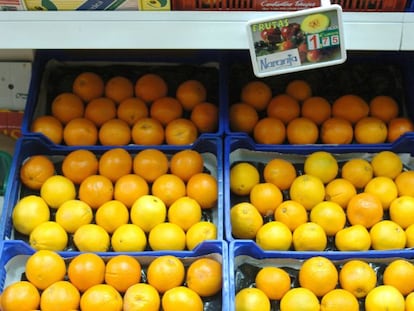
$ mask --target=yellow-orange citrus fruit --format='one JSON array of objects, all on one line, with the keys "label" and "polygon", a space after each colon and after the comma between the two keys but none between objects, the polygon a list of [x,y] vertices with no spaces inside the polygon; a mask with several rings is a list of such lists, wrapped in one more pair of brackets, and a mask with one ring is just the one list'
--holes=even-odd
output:
[{"label": "yellow-orange citrus fruit", "polygon": [[241,101],[254,107],[257,111],[261,111],[265,110],[272,96],[272,91],[268,84],[258,80],[254,80],[256,81],[251,81],[245,84],[242,88],[240,96]]},{"label": "yellow-orange citrus fruit", "polygon": [[266,117],[259,120],[254,127],[253,132],[253,136],[256,142],[260,144],[281,144],[285,141],[286,135],[286,129],[284,123],[279,119],[272,117]]},{"label": "yellow-orange citrus fruit", "polygon": [[157,74],[152,73],[148,73],[139,77],[136,82],[134,88],[134,92],[136,96],[140,98],[147,103],[151,103],[157,99],[166,96],[168,92],[168,87],[167,83],[164,78]]},{"label": "yellow-orange citrus fruit", "polygon": [[113,287],[107,284],[98,284],[89,288],[82,294],[80,302],[80,306],[81,310],[89,311],[96,310],[108,311],[117,310],[121,310],[123,302],[121,294]]},{"label": "yellow-orange citrus fruit", "polygon": [[364,297],[376,286],[377,282],[377,276],[375,271],[371,265],[365,261],[358,259],[351,259],[342,266],[339,271],[339,281],[340,287],[351,292],[355,297],[360,298]]},{"label": "yellow-orange citrus fruit", "polygon": [[109,149],[102,154],[99,159],[99,167],[98,165],[99,174],[109,178],[112,182],[116,182],[121,176],[131,173],[132,169],[132,161],[133,163],[132,157],[128,151],[122,148],[117,147]]},{"label": "yellow-orange citrus fruit", "polygon": [[43,134],[46,137],[54,144],[60,144],[64,137],[64,127],[60,121],[56,118],[50,115],[44,115],[35,118],[32,123],[30,128],[31,132]]},{"label": "yellow-orange citrus fruit", "polygon": [[133,172],[143,177],[147,182],[151,183],[155,181],[159,177],[167,173],[169,168],[169,161],[165,153],[159,149],[151,148],[147,148],[138,152],[133,159]]},{"label": "yellow-orange citrus fruit", "polygon": [[406,133],[414,131],[414,123],[409,118],[405,117],[398,117],[393,119],[392,119],[387,123],[388,128],[387,141],[391,143],[395,141],[399,138]]},{"label": "yellow-orange citrus fruit", "polygon": [[331,105],[328,100],[320,96],[314,96],[308,98],[304,100],[301,106],[301,115],[312,120],[318,125],[322,124],[331,117]]},{"label": "yellow-orange citrus fruit", "polygon": [[361,158],[353,158],[346,161],[342,167],[341,172],[341,177],[349,181],[358,189],[364,188],[367,183],[372,179],[373,175],[373,169],[369,161],[365,159]]},{"label": "yellow-orange citrus fruit", "polygon": [[366,251],[370,249],[371,245],[371,237],[367,228],[362,225],[353,225],[347,226],[341,230],[338,231],[335,236],[335,245],[339,251]]},{"label": "yellow-orange citrus fruit", "polygon": [[[282,298],[280,302],[280,311],[295,310],[299,310],[316,311],[320,310],[320,303],[318,297],[310,290],[306,288],[300,287],[296,287],[289,290]],[[258,310],[255,308],[251,310]]]},{"label": "yellow-orange citrus fruit", "polygon": [[181,104],[177,99],[173,97],[166,96],[157,99],[151,104],[149,113],[152,118],[156,119],[164,126],[170,122],[175,119],[181,118],[183,114],[183,108]]},{"label": "yellow-orange citrus fruit", "polygon": [[110,179],[102,175],[92,175],[84,179],[80,185],[78,191],[78,195],[79,199],[87,203],[91,208],[96,209],[104,203],[113,199],[113,194],[114,190],[113,188],[113,184]]},{"label": "yellow-orange citrus fruit", "polygon": [[188,250],[192,250],[198,246],[201,243],[206,240],[217,240],[217,233],[218,229],[214,222],[206,221],[200,221],[193,225],[187,230],[186,235],[186,246]]},{"label": "yellow-orange citrus fruit", "polygon": [[321,179],[324,184],[328,183],[336,177],[337,177],[339,168],[337,161],[334,156],[330,153],[325,151],[316,151],[307,156],[304,163],[304,170],[305,174],[312,175]]},{"label": "yellow-orange citrus fruit", "polygon": [[157,311],[160,309],[161,301],[158,291],[152,286],[146,283],[136,283],[128,288],[123,297],[123,307],[125,311],[141,310],[152,311]]},{"label": "yellow-orange citrus fruit", "polygon": [[76,195],[76,191],[75,184],[68,178],[64,176],[60,175],[53,175],[46,180],[42,185],[40,189],[40,194],[41,196],[51,208],[57,209],[60,205],[69,200],[75,199]]},{"label": "yellow-orange citrus fruit", "polygon": [[98,130],[95,124],[91,120],[84,118],[77,118],[68,122],[65,126],[63,130],[63,140],[67,146],[75,146],[86,145],[84,146],[96,145],[98,141]]},{"label": "yellow-orange citrus fruit", "polygon": [[316,223],[322,226],[328,236],[333,236],[339,231],[345,227],[346,221],[346,215],[344,209],[338,204],[334,202],[324,201],[315,205],[310,212],[309,216],[311,221]]},{"label": "yellow-orange citrus fruit", "polygon": [[196,150],[190,149],[185,149],[177,152],[178,153],[173,154],[169,161],[170,169],[171,173],[176,175],[186,182],[190,179],[190,177],[198,173],[202,173],[204,169],[204,159],[201,153]]},{"label": "yellow-orange citrus fruit", "polygon": [[39,196],[35,195],[27,195],[29,196],[22,197],[15,205],[13,209],[12,216],[12,221],[14,229],[23,234],[29,235],[35,227],[44,222],[49,221],[51,212],[47,204],[44,199]]},{"label": "yellow-orange citrus fruit", "polygon": [[126,121],[120,119],[114,118],[103,123],[98,132],[98,138],[101,145],[108,146],[119,146],[128,145],[131,140],[131,129]]},{"label": "yellow-orange citrus fruit", "polygon": [[270,310],[271,307],[269,298],[266,295],[262,290],[254,287],[247,287],[242,289],[236,293],[234,302],[236,311],[243,311],[266,310]]},{"label": "yellow-orange citrus fruit", "polygon": [[105,276],[105,263],[103,259],[98,255],[94,253],[89,253],[81,253],[72,258],[69,263],[67,269],[67,275],[69,280],[79,291],[83,292],[89,288],[94,285],[103,283]]},{"label": "yellow-orange citrus fruit", "polygon": [[255,238],[258,230],[262,227],[263,223],[263,219],[261,215],[257,209],[251,203],[247,202],[241,202],[231,207],[230,212],[230,217],[232,229],[232,234],[235,238],[246,239],[251,239]]},{"label": "yellow-orange citrus fruit", "polygon": [[51,106],[51,112],[52,116],[56,117],[63,125],[67,123],[74,118],[83,117],[85,108],[83,102],[81,98],[75,94],[69,92],[65,92],[60,94],[53,99]]},{"label": "yellow-orange citrus fruit", "polygon": [[405,301],[404,297],[395,287],[388,285],[380,285],[373,289],[369,292],[365,299],[365,303],[364,303],[366,311],[378,311],[395,310],[401,311],[405,310]]},{"label": "yellow-orange citrus fruit", "polygon": [[5,287],[0,297],[0,305],[3,311],[9,311],[17,310],[24,311],[30,311],[39,309],[40,299],[40,294],[38,289],[31,283],[27,281],[18,281]]},{"label": "yellow-orange citrus fruit", "polygon": [[60,206],[56,212],[55,217],[55,221],[62,226],[65,231],[69,233],[73,233],[82,225],[87,224],[92,222],[93,218],[93,213],[91,207],[86,203],[78,199],[74,199],[65,202]]},{"label": "yellow-orange citrus fruit", "polygon": [[306,80],[296,79],[289,82],[286,87],[285,92],[296,99],[300,101],[303,101],[307,99],[312,96],[312,90],[310,85]]},{"label": "yellow-orange citrus fruit", "polygon": [[180,227],[174,223],[164,222],[154,226],[149,233],[148,238],[148,243],[152,250],[157,251],[165,250],[176,251],[181,251],[185,249],[186,245],[186,235],[184,230]]},{"label": "yellow-orange citrus fruit", "polygon": [[168,207],[178,199],[185,196],[187,194],[186,190],[186,186],[184,182],[177,176],[173,174],[168,173],[160,176],[152,184],[151,189],[151,193],[161,199],[165,204]]},{"label": "yellow-orange citrus fruit", "polygon": [[347,206],[351,198],[356,195],[357,191],[354,185],[350,181],[343,178],[336,178],[325,185],[325,200],[328,201],[334,202],[338,204],[345,209]]},{"label": "yellow-orange citrus fruit", "polygon": [[384,95],[378,95],[371,99],[369,103],[370,113],[371,116],[376,117],[387,123],[392,119],[397,117],[399,114],[399,106],[396,100],[390,96]]},{"label": "yellow-orange citrus fruit", "polygon": [[373,169],[374,176],[383,176],[388,177],[392,179],[396,178],[403,170],[403,164],[401,159],[398,154],[392,151],[387,150],[383,150],[374,155],[371,161],[371,165]]},{"label": "yellow-orange citrus fruit", "polygon": [[289,190],[290,199],[291,199],[300,203],[308,210],[310,210],[317,204],[321,202],[325,199],[325,187],[323,183],[320,178],[308,174],[304,174],[299,176],[295,178]]},{"label": "yellow-orange citrus fruit", "polygon": [[257,168],[253,164],[246,162],[240,162],[233,165],[230,169],[230,189],[234,194],[241,195],[248,195],[254,186],[259,183],[260,179],[259,173]]},{"label": "yellow-orange citrus fruit", "polygon": [[386,266],[383,275],[383,281],[384,285],[391,285],[395,287],[405,296],[414,291],[414,285],[411,281],[414,276],[414,267],[413,263],[405,259],[395,259]]},{"label": "yellow-orange citrus fruit", "polygon": [[163,310],[168,311],[180,310],[185,311],[200,311],[204,310],[204,305],[203,301],[199,295],[193,290],[185,286],[179,286],[169,290],[165,292],[161,299],[161,302]]},{"label": "yellow-orange citrus fruit", "polygon": [[390,205],[389,210],[389,215],[391,220],[395,222],[399,225],[404,229],[408,228],[410,225],[414,224],[414,196],[402,195],[393,200]]},{"label": "yellow-orange citrus fruit", "polygon": [[281,268],[272,266],[265,266],[258,271],[255,278],[256,287],[261,290],[267,295],[269,299],[276,300],[280,300],[284,295],[291,287],[291,278],[288,272]]},{"label": "yellow-orange citrus fruit", "polygon": [[144,195],[137,199],[132,206],[130,212],[131,222],[137,225],[147,233],[156,225],[165,221],[167,214],[167,209],[165,203],[159,198],[157,196],[148,194],[149,195]]},{"label": "yellow-orange citrus fruit", "polygon": [[350,200],[346,209],[347,219],[351,225],[355,225],[359,224],[364,226],[369,229],[383,218],[384,210],[382,206],[381,200],[374,194],[363,192],[356,195]]},{"label": "yellow-orange citrus fruit", "polygon": [[134,86],[132,82],[129,78],[122,76],[118,75],[111,78],[105,83],[105,87],[104,92],[105,97],[112,99],[116,103],[118,104],[124,100],[133,97],[134,93]]},{"label": "yellow-orange citrus fruit", "polygon": [[372,226],[370,230],[370,234],[372,243],[372,248],[375,250],[382,250],[403,249],[406,245],[407,237],[403,228],[396,223],[390,220],[382,220]]},{"label": "yellow-orange citrus fruit", "polygon": [[194,122],[188,119],[184,118],[178,118],[168,123],[165,129],[165,139],[167,144],[172,145],[186,145],[191,144],[195,142],[198,136],[198,130]]},{"label": "yellow-orange citrus fruit", "polygon": [[327,237],[325,232],[323,228],[318,224],[311,222],[307,222],[298,226],[293,232],[292,238],[293,246],[296,251],[322,251],[326,249],[327,243]]},{"label": "yellow-orange citrus fruit", "polygon": [[265,181],[275,184],[280,190],[285,190],[289,189],[292,183],[297,176],[296,170],[293,164],[287,160],[280,158],[275,158],[266,163],[263,172],[263,177]]},{"label": "yellow-orange citrus fruit", "polygon": [[135,284],[140,282],[141,278],[141,265],[137,259],[132,256],[122,254],[124,255],[117,255],[111,258],[106,262],[105,271],[105,283],[110,285],[114,287],[119,292],[123,293],[131,286]]},{"label": "yellow-orange citrus fruit", "polygon": [[292,233],[288,227],[284,223],[277,221],[269,221],[260,227],[257,232],[255,240],[258,246],[265,250],[271,250],[286,251],[290,249],[292,242]]},{"label": "yellow-orange citrus fruit", "polygon": [[367,102],[361,97],[357,95],[351,94],[347,94],[339,97],[332,103],[332,116],[335,117],[343,118],[349,121],[353,124],[357,123],[361,119],[368,116],[369,112],[369,106]]},{"label": "yellow-orange citrus fruit", "polygon": [[40,309],[44,311],[72,310],[75,310],[79,308],[80,298],[80,294],[78,290],[74,285],[67,281],[59,281],[54,283],[45,289],[41,294],[40,305]]},{"label": "yellow-orange citrus fruit", "polygon": [[294,119],[298,118],[300,114],[300,106],[298,100],[294,98],[287,94],[280,94],[273,97],[270,101],[266,109],[267,116],[278,119],[285,124],[287,124]]},{"label": "yellow-orange citrus fruit", "polygon": [[185,268],[183,262],[177,257],[173,255],[162,255],[157,257],[149,263],[147,270],[147,283],[155,287],[160,294],[164,293],[168,290],[175,287],[182,285],[185,279]]},{"label": "yellow-orange citrus fruit", "polygon": [[63,251],[67,247],[68,241],[68,236],[66,231],[61,225],[54,221],[48,221],[40,224],[33,229],[29,236],[29,243],[32,248],[36,250],[44,250]]},{"label": "yellow-orange citrus fruit", "polygon": [[111,237],[111,243],[112,249],[116,252],[139,252],[144,251],[147,245],[147,238],[145,232],[141,228],[134,224],[127,223],[119,226],[114,232]]},{"label": "yellow-orange citrus fruit", "polygon": [[106,122],[116,117],[117,110],[115,102],[111,99],[106,97],[100,97],[91,100],[86,104],[84,116],[85,118],[90,120],[98,127],[102,126]]},{"label": "yellow-orange citrus fruit", "polygon": [[164,141],[165,135],[164,128],[161,123],[157,120],[149,117],[145,117],[137,120],[134,124],[131,129],[131,137],[134,144],[141,145],[161,145]]},{"label": "yellow-orange citrus fruit", "polygon": [[207,96],[207,92],[206,88],[202,82],[194,79],[190,79],[180,83],[177,88],[176,93],[176,97],[181,103],[184,109],[185,110],[190,111],[198,104],[206,101]]},{"label": "yellow-orange citrus fruit", "polygon": [[414,171],[412,170],[405,170],[395,177],[394,181],[396,184],[398,191],[398,195],[401,196],[407,195],[409,196],[413,196],[414,198]]},{"label": "yellow-orange citrus fruit", "polygon": [[196,104],[193,108],[190,115],[190,119],[196,126],[199,133],[212,133],[218,131],[219,121],[219,110],[218,106],[212,103],[208,102],[201,102],[203,103]]},{"label": "yellow-orange citrus fruit", "polygon": [[232,104],[229,109],[229,115],[230,129],[235,132],[239,132],[252,133],[255,126],[259,120],[259,116],[257,110],[252,106],[248,104],[241,102],[237,102],[239,103]]},{"label": "yellow-orange citrus fruit", "polygon": [[219,189],[217,179],[212,175],[208,173],[197,173],[192,176],[187,182],[186,187],[186,192],[189,197],[194,199],[198,202],[202,209],[209,209],[217,206]]},{"label": "yellow-orange citrus fruit", "polygon": [[352,143],[354,135],[354,130],[350,121],[341,118],[335,117],[331,117],[333,118],[329,118],[322,123],[320,129],[320,138],[322,143],[327,144],[348,144]]},{"label": "yellow-orange citrus fruit", "polygon": [[288,227],[292,232],[300,225],[308,221],[308,215],[307,211],[303,205],[298,202],[291,200],[285,200],[277,207],[274,213],[274,219],[283,223],[288,226]]},{"label": "yellow-orange citrus fruit", "polygon": [[121,176],[115,183],[114,188],[114,199],[119,200],[128,207],[131,207],[138,198],[144,195],[149,194],[149,186],[145,179],[140,176],[136,174],[129,174]]},{"label": "yellow-orange citrus fruit", "polygon": [[283,195],[280,189],[275,185],[271,183],[257,183],[252,189],[250,193],[250,201],[259,211],[263,216],[273,215],[277,207],[282,203],[283,199]]},{"label": "yellow-orange citrus fruit", "polygon": [[354,136],[357,143],[364,144],[376,144],[383,143],[387,140],[388,131],[387,126],[385,122],[377,118],[373,117],[364,117],[357,122],[354,127]]},{"label": "yellow-orange citrus fruit", "polygon": [[86,224],[79,227],[75,232],[73,236],[73,241],[77,249],[82,252],[103,252],[108,251],[110,244],[110,238],[109,234],[105,230],[105,229],[96,224],[90,223],[92,224]]},{"label": "yellow-orange citrus fruit", "polygon": [[319,137],[319,130],[317,125],[311,120],[307,118],[303,117],[299,117],[290,121],[287,125],[286,131],[287,139],[290,144],[312,144],[316,143]]},{"label": "yellow-orange citrus fruit", "polygon": [[148,107],[144,101],[139,98],[135,97],[131,97],[124,100],[118,104],[117,109],[117,118],[127,122],[130,127],[137,121],[142,118],[146,118],[149,114]]},{"label": "yellow-orange citrus fruit", "polygon": [[336,288],[324,295],[321,300],[321,311],[336,311],[340,310],[357,311],[359,310],[359,303],[357,299],[353,294],[346,290],[340,288]]},{"label": "yellow-orange citrus fruit", "polygon": [[372,179],[368,182],[364,188],[364,192],[375,194],[381,201],[384,210],[388,210],[389,207],[392,201],[396,199],[398,195],[398,191],[397,187],[395,183],[391,178],[383,176],[377,176]]},{"label": "yellow-orange citrus fruit", "polygon": [[88,102],[93,99],[100,97],[104,94],[104,90],[105,86],[102,78],[98,73],[91,72],[85,71],[87,72],[82,72],[78,74],[73,82],[72,87],[72,91],[81,98],[84,102]]},{"label": "yellow-orange citrus fruit", "polygon": [[188,287],[193,290],[202,297],[208,297],[212,296],[216,294],[221,290],[222,286],[222,264],[218,261],[214,259],[210,258],[200,258],[191,263],[188,267],[186,273],[186,277],[185,282]]},{"label": "yellow-orange citrus fruit", "polygon": [[54,164],[50,158],[45,155],[34,155],[31,156],[23,162],[20,168],[19,176],[22,183],[27,187],[34,190],[39,190],[43,184],[47,179],[55,174],[55,169]]},{"label": "yellow-orange citrus fruit", "polygon": [[63,175],[71,180],[78,185],[87,177],[98,173],[99,162],[96,154],[89,150],[85,149],[78,149],[72,151],[65,156],[62,163],[62,171]]}]

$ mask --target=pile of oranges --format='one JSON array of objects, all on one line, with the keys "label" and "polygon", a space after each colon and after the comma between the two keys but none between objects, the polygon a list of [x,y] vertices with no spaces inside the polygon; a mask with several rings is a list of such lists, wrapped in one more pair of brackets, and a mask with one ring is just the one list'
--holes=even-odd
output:
[{"label": "pile of oranges", "polygon": [[16,202],[11,215],[14,229],[25,237],[34,249],[70,250],[97,252],[113,251],[174,250],[194,249],[199,243],[205,240],[217,239],[217,216],[219,187],[211,161],[205,159],[203,154],[194,149],[183,149],[173,153],[166,153],[159,149],[146,148],[133,154],[122,148],[111,148],[98,155],[87,149],[77,149],[55,159],[46,155],[32,155],[20,166],[20,178],[22,185],[29,191]]},{"label": "pile of oranges", "polygon": [[414,244],[414,171],[404,169],[403,156],[390,151],[382,151],[372,154],[366,158],[351,156],[339,159],[327,151],[317,151],[302,157],[303,162],[298,161],[294,164],[285,158],[276,156],[266,163],[238,161],[231,164],[229,192],[232,204],[230,211],[231,233],[234,239],[253,239],[264,250],[324,251],[328,250],[351,251],[384,250],[411,248]]},{"label": "pile of oranges", "polygon": [[[199,80],[191,79],[183,81],[179,84],[176,90],[169,90],[167,82],[160,75],[153,73],[142,74],[135,82],[121,75],[114,76],[105,81],[101,75],[86,70],[76,76],[72,85],[72,91],[58,94],[52,101],[49,114],[36,117],[31,124],[31,131],[42,133],[56,144],[64,144],[69,146],[92,145],[122,146],[130,144],[145,145],[160,145],[165,143],[172,145],[185,145],[193,143],[202,133],[213,133],[217,131],[219,114],[217,104],[207,102],[207,89]],[[170,95],[173,91],[175,96]]]},{"label": "pile of oranges", "polygon": [[[263,267],[251,266],[254,272],[251,281],[252,286],[238,288],[235,298],[235,310],[279,310],[283,311],[290,310],[323,310],[327,311],[340,310],[356,311],[361,310],[371,311],[388,310],[414,310],[414,287],[411,280],[414,275],[414,264],[410,260],[401,258],[397,259],[388,258],[381,262],[370,260],[353,258],[342,261],[333,260],[320,256],[315,256],[301,261],[295,258],[292,262],[278,263],[268,259],[269,264]],[[248,302],[255,301],[255,308]],[[272,307],[277,305],[277,309]]]},{"label": "pile of oranges", "polygon": [[215,295],[220,295],[222,287],[222,263],[216,259],[208,257],[186,258],[186,261],[174,255],[163,255],[144,260],[137,256],[122,254],[104,258],[94,253],[85,252],[69,258],[64,258],[54,251],[42,250],[36,252],[28,257],[24,268],[23,280],[8,285],[4,290],[0,299],[1,310],[41,310],[45,311],[60,310],[81,310],[85,311],[106,310],[142,310],[157,311],[161,308],[166,311],[179,310],[203,311],[204,298],[212,299]]},{"label": "pile of oranges", "polygon": [[239,102],[233,103],[229,109],[230,130],[234,132],[242,132],[251,135],[258,144],[313,144],[317,143],[328,144],[349,144],[354,143],[365,144],[392,143],[404,133],[414,131],[414,125],[410,119],[402,116],[401,104],[389,95],[379,95],[371,98],[367,101],[357,94],[345,94],[337,97],[332,103],[322,96],[314,95],[310,85],[307,81],[298,79],[288,82],[284,92],[274,95],[271,88],[266,82],[258,80],[248,82],[241,89]]}]

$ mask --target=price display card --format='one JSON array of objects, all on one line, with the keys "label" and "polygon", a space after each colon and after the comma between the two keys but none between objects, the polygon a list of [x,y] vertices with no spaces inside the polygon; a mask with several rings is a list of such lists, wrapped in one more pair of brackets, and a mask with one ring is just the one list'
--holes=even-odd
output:
[{"label": "price display card", "polygon": [[346,59],[346,53],[344,42],[342,15],[342,8],[335,4],[317,8],[307,9],[285,14],[280,14],[273,18],[264,18],[250,21],[246,24],[251,57],[255,76],[263,77],[317,68],[343,63]]}]

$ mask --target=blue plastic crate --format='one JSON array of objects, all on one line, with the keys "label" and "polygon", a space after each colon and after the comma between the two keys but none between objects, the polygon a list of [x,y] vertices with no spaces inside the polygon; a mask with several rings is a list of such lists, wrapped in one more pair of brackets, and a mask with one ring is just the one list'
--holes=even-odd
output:
[{"label": "blue plastic crate", "polygon": [[[229,306],[229,310],[235,310],[234,298],[237,292],[246,287],[254,287],[254,278],[259,269],[266,266],[273,266],[282,268],[286,268],[292,279],[292,287],[298,287],[297,273],[304,260],[320,255],[322,254],[317,252],[299,252],[291,253],[271,251],[264,251],[252,241],[242,240],[229,242]],[[382,276],[383,268],[394,259],[406,259],[414,263],[414,253],[411,249],[401,251],[349,252],[324,252],[322,255],[331,260],[338,267],[348,261],[353,259],[357,259],[365,261],[372,265],[377,274],[378,286],[382,281]],[[276,300],[271,300],[271,311],[275,311],[279,310],[278,303]],[[364,310],[362,300],[360,300],[361,310]]]},{"label": "blue plastic crate", "polygon": [[[228,252],[228,246],[226,242],[222,241],[205,241],[192,251],[176,252],[143,252],[125,253],[138,259],[145,273],[146,268],[151,261],[156,258],[163,255],[172,255],[181,259],[186,267],[197,258],[212,258],[218,260],[222,265],[222,288],[221,292],[211,297],[204,299],[204,310],[229,310],[229,286],[228,269],[229,265]],[[21,241],[2,241],[0,244],[0,261],[1,265],[0,272],[0,292],[2,292],[6,286],[16,281],[24,279],[25,264],[29,256],[35,252],[28,245]],[[80,252],[59,252],[60,255],[68,262]],[[122,253],[109,252],[111,253],[96,253],[106,261],[113,257]]]},{"label": "blue plastic crate", "polygon": [[[1,216],[0,231],[0,240],[9,239],[22,239],[27,241],[28,236],[23,236],[14,231],[12,221],[12,212],[15,205],[19,199],[28,194],[40,194],[24,187],[20,181],[19,174],[20,168],[25,159],[33,155],[47,155],[58,167],[57,172],[59,172],[59,165],[65,156],[73,149],[55,145],[50,143],[46,138],[42,137],[33,138],[29,137],[22,137],[17,142],[14,156],[12,160],[10,172],[10,183],[8,183],[5,194],[3,212]],[[205,210],[203,217],[207,220],[211,221],[217,225],[217,240],[222,240],[224,235],[223,222],[223,195],[222,140],[216,137],[211,137],[204,139],[200,139],[191,146],[160,146],[157,148],[165,153],[169,157],[179,151],[186,149],[191,149],[200,152],[203,156],[205,164],[205,170],[217,178],[218,185],[218,197],[217,206],[209,210]],[[138,146],[129,146],[124,148],[133,156],[141,150],[145,150],[148,147]],[[104,148],[102,147],[86,148],[95,153],[98,157],[111,147]]]},{"label": "blue plastic crate", "polygon": [[[410,134],[385,147],[381,145],[366,145],[362,146],[350,145],[333,146],[323,145],[299,145],[295,146],[291,145],[257,145],[251,138],[243,136],[226,136],[224,144],[224,164],[223,168],[224,184],[224,204],[225,234],[226,240],[230,242],[236,240],[232,234],[232,227],[230,219],[230,209],[236,202],[247,201],[248,197],[239,197],[231,193],[230,188],[230,169],[234,163],[243,161],[250,162],[257,166],[261,170],[267,162],[276,157],[281,157],[287,159],[294,157],[297,169],[301,170],[301,163],[303,163],[307,155],[313,152],[323,150],[330,152],[338,158],[338,163],[341,159],[346,159],[347,154],[354,156],[361,155],[367,159],[371,159],[373,155],[381,151],[388,150],[400,154],[404,164],[409,168],[414,168],[414,135]],[[284,192],[284,197],[289,194]]]},{"label": "blue plastic crate", "polygon": [[[358,95],[368,101],[377,95],[387,95],[392,97],[400,104],[400,116],[405,116],[414,121],[414,92],[412,88],[414,81],[414,54],[410,52],[377,52],[371,53],[348,51],[346,62],[341,65],[282,75],[273,76],[260,79],[260,81],[267,83],[272,90],[272,96],[283,94],[288,83],[296,79],[303,79],[309,83],[315,96],[321,96],[325,98],[332,104],[335,99],[343,95],[350,94]],[[230,126],[229,117],[229,106],[241,101],[240,95],[242,87],[250,81],[258,80],[253,73],[249,54],[241,52],[232,54],[225,63],[227,70],[227,78],[229,82],[228,93],[228,105],[223,107],[224,127],[224,134],[253,137],[246,133],[233,131]],[[260,112],[258,117],[264,117],[266,112]],[[390,143],[384,142],[381,146],[386,147]]]},{"label": "blue plastic crate", "polygon": [[[41,134],[31,132],[31,124],[36,117],[43,115],[50,114],[51,103],[56,96],[63,92],[72,92],[72,83],[76,75],[84,71],[90,71],[100,74],[105,81],[116,75],[121,75],[130,79],[133,83],[142,75],[146,73],[157,73],[165,79],[169,87],[167,96],[175,97],[175,91],[180,83],[190,79],[197,79],[205,85],[207,92],[207,97],[206,101],[217,105],[221,112],[225,99],[222,95],[222,90],[226,83],[221,72],[222,55],[216,52],[168,54],[162,53],[140,53],[119,53],[115,55],[95,53],[89,57],[75,52],[61,51],[45,51],[38,51],[34,59],[31,79],[29,88],[28,97],[22,124],[22,136],[33,135],[38,138]],[[222,135],[224,131],[220,112],[218,126],[216,132],[199,134],[199,138]],[[189,117],[188,112],[184,112],[184,117]]]}]

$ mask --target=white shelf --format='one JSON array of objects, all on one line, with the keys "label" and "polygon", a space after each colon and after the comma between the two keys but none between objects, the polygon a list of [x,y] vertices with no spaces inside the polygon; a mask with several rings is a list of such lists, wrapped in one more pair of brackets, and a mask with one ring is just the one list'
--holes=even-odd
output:
[{"label": "white shelf", "polygon": [[[250,19],[267,16],[276,16],[283,13],[277,12],[186,12],[180,11],[170,12],[94,11],[65,11],[53,12],[20,11],[16,12],[0,12],[0,49],[244,49],[248,48],[245,32],[245,23]],[[413,31],[409,32],[409,28],[413,29],[414,21],[413,14],[407,13],[357,13],[345,12],[343,16],[346,48],[350,50],[400,50],[401,46],[405,49],[414,49]]]}]

